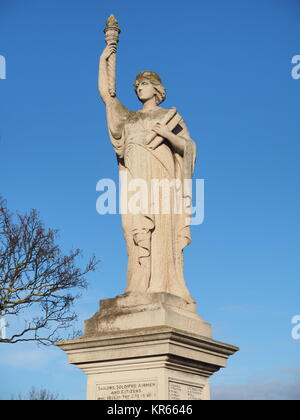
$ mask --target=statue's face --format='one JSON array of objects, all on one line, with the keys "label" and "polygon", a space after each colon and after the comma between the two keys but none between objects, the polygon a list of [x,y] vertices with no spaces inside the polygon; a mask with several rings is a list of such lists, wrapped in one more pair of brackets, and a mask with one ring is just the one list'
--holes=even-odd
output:
[{"label": "statue's face", "polygon": [[152,83],[149,80],[145,79],[141,79],[136,88],[136,91],[139,98],[141,102],[144,102],[154,97],[156,92],[154,87]]}]

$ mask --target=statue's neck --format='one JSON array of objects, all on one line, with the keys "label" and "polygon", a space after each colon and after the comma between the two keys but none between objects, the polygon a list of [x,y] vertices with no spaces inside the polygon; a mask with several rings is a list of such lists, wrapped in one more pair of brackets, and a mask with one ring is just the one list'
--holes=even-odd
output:
[{"label": "statue's neck", "polygon": [[142,112],[146,112],[158,109],[159,108],[156,103],[155,98],[155,97],[143,103]]}]

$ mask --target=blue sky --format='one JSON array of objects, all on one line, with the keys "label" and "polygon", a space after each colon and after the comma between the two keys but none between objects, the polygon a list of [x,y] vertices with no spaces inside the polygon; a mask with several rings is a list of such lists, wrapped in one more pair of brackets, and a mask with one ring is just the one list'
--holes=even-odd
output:
[{"label": "blue sky", "polygon": [[[7,79],[0,81],[0,193],[7,198],[9,207],[23,212],[36,207],[46,225],[60,230],[59,242],[65,250],[79,246],[87,257],[94,252],[101,261],[98,271],[89,276],[90,288],[76,306],[80,319],[79,326],[98,309],[98,300],[122,293],[125,287],[127,258],[120,217],[116,215],[99,216],[96,211],[96,182],[103,178],[118,179],[115,156],[107,135],[105,110],[97,91],[97,71],[99,56],[104,46],[103,28],[108,15],[115,13],[122,30],[118,52],[118,97],[132,111],[140,106],[133,90],[133,80],[138,72],[150,69],[160,74],[167,89],[166,109],[175,105],[183,116],[198,147],[195,177],[205,179],[205,219],[202,225],[192,227],[193,243],[185,251],[185,278],[202,317],[213,325],[213,338],[241,347],[241,351],[231,358],[227,367],[212,378],[212,393],[215,398],[300,398],[300,340],[291,339],[291,318],[300,312],[299,296],[300,252],[299,209],[299,166],[300,154],[299,113],[300,81],[292,78],[292,57],[300,54],[299,35],[300,2],[296,0],[203,0],[139,2],[135,0],[103,2],[94,0],[0,0],[0,54],[6,58]],[[0,399],[41,385],[70,399],[84,399],[86,377],[76,368],[67,364],[66,357],[59,349],[20,344],[0,346]]]}]

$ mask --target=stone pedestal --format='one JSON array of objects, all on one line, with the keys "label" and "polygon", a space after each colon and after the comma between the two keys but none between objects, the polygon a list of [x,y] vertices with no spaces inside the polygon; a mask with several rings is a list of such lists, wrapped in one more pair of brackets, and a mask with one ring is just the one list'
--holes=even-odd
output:
[{"label": "stone pedestal", "polygon": [[205,400],[210,399],[208,378],[215,372],[226,365],[227,358],[238,350],[238,348],[212,339],[210,325],[202,320],[196,313],[195,304],[187,302],[180,298],[166,293],[157,293],[149,295],[123,295],[100,302],[100,310],[90,319],[85,322],[85,335],[78,339],[60,342],[56,344],[68,354],[70,363],[75,364],[87,374],[87,400]]}]

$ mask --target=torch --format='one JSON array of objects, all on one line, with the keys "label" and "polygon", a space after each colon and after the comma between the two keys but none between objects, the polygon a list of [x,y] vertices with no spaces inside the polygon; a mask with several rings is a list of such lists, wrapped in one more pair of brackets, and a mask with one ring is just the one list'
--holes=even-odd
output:
[{"label": "torch", "polygon": [[[119,34],[121,31],[118,25],[118,20],[112,15],[106,20],[106,26],[104,30],[105,36],[105,40],[107,45],[113,45],[117,46],[119,39]],[[114,53],[109,56],[107,63],[108,83],[108,88],[110,96],[113,97],[116,95],[116,88],[115,84],[116,80],[116,53]]]}]

